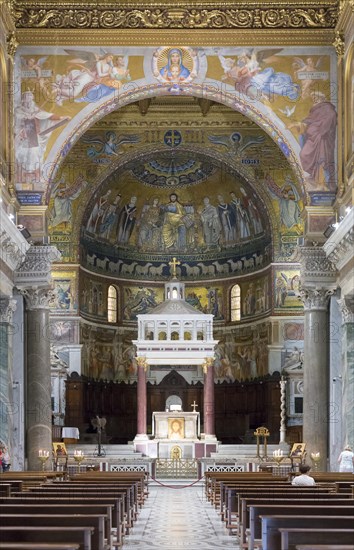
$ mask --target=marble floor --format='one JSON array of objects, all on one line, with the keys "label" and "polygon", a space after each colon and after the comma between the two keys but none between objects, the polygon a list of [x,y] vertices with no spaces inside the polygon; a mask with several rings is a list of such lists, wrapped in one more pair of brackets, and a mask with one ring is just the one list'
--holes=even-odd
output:
[{"label": "marble floor", "polygon": [[217,512],[205,498],[203,486],[180,488],[160,487],[151,487],[149,497],[141,510],[137,521],[130,534],[125,539],[123,550],[133,549],[144,550],[180,550],[185,548],[189,550],[202,550],[228,548],[239,549],[236,536],[229,536],[228,532],[223,525]]}]

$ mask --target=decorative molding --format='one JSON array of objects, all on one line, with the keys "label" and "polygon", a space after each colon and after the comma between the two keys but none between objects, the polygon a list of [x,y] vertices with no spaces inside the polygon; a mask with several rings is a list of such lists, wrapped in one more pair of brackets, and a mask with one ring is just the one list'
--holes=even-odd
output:
[{"label": "decorative molding", "polygon": [[340,271],[350,262],[353,256],[354,236],[354,208],[352,208],[342,221],[323,246],[323,248],[328,258],[336,267]]},{"label": "decorative molding", "polygon": [[85,5],[73,2],[55,2],[51,1],[31,2],[21,0],[13,2],[12,13],[17,29],[23,29],[109,29],[203,29],[207,30],[218,29],[335,29],[339,12],[337,2],[322,0],[311,6],[306,1],[298,2],[294,5],[290,2],[265,2],[259,8],[259,2],[249,2],[235,3],[223,2],[222,7],[213,1],[202,3],[178,3],[171,6],[164,2],[150,2],[143,8],[138,8],[127,2],[120,2],[118,9],[115,2],[89,2]]},{"label": "decorative molding", "polygon": [[329,290],[325,288],[318,288],[314,289],[300,289],[300,297],[304,305],[304,309],[308,311],[319,310],[323,310],[327,311],[330,297],[334,294],[334,290]]},{"label": "decorative molding", "polygon": [[11,324],[13,319],[13,315],[16,310],[17,306],[17,301],[11,297],[4,296],[0,296],[0,323],[6,323]]},{"label": "decorative molding", "polygon": [[328,284],[335,288],[337,274],[336,269],[332,262],[327,257],[323,248],[319,246],[313,246],[311,247],[301,247],[300,250],[301,256],[300,260],[301,268],[301,283],[303,288],[310,288],[308,287],[316,288],[321,286],[324,284]]},{"label": "decorative molding", "polygon": [[48,288],[42,288],[35,287],[31,288],[24,288],[20,289],[20,292],[25,299],[27,308],[27,310],[48,309],[49,311],[49,304],[53,297],[53,291]]},{"label": "decorative molding", "polygon": [[51,282],[51,264],[61,258],[61,255],[57,248],[53,246],[31,246],[26,255],[25,261],[16,272],[15,277],[15,285],[20,288],[30,287],[28,288],[49,287]]}]

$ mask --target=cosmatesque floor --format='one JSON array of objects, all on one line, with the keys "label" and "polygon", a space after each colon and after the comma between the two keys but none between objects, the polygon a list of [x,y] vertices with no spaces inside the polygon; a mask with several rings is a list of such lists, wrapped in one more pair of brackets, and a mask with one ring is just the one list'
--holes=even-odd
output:
[{"label": "cosmatesque floor", "polygon": [[238,542],[235,536],[229,536],[228,532],[222,523],[220,517],[212,506],[205,498],[203,486],[174,489],[162,487],[151,487],[149,496],[139,514],[138,519],[130,534],[125,539],[123,550],[133,549],[144,550],[180,550],[185,548],[189,550],[202,550],[228,548],[239,549]]}]

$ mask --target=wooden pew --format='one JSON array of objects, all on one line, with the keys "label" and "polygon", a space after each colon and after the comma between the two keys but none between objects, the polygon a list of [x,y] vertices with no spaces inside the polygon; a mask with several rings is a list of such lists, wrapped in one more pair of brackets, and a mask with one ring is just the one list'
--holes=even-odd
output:
[{"label": "wooden pew", "polygon": [[314,515],[308,516],[297,515],[293,516],[282,516],[275,516],[260,516],[262,521],[262,550],[281,550],[281,537],[279,528],[283,527],[302,528],[307,528],[311,527],[316,528],[333,528],[344,529],[353,527],[353,517],[343,516]]},{"label": "wooden pew", "polygon": [[308,506],[350,506],[352,502],[350,499],[344,498],[335,498],[335,495],[329,494],[322,495],[319,499],[318,495],[307,492],[305,493],[300,490],[300,491],[285,495],[273,497],[270,497],[263,493],[260,497],[240,494],[239,497],[239,513],[238,534],[243,543],[245,540],[246,531],[250,526],[250,505],[274,505],[281,506],[282,504],[292,506],[301,505],[301,501]]},{"label": "wooden pew", "polygon": [[321,545],[313,544],[306,544],[302,545],[296,545],[296,550],[353,550],[353,545],[331,544],[329,545],[325,544]]},{"label": "wooden pew", "polygon": [[[249,529],[248,546],[249,550],[254,550],[255,541],[261,539],[261,524],[260,515],[292,515],[313,516],[317,515],[342,516],[354,517],[354,509],[353,505],[348,505],[344,506],[340,505],[334,505],[332,500],[330,505],[309,505],[299,502],[295,505],[290,505],[286,502],[281,505],[267,504],[266,505],[262,504],[249,505]],[[298,542],[304,542],[302,539]]]},{"label": "wooden pew", "polygon": [[[116,499],[102,498],[88,499],[90,498],[82,499],[83,498],[72,499],[60,498],[24,499],[9,497],[11,498],[0,499],[0,504],[3,511],[14,513],[32,513],[32,509],[37,511],[34,513],[59,513],[63,513],[67,510],[74,514],[84,513],[89,514],[103,513],[107,515],[107,526],[106,530],[107,534],[112,532],[112,528],[117,529],[118,544],[122,544],[123,530],[117,507]],[[111,537],[108,538],[110,543]]]},{"label": "wooden pew", "polygon": [[84,503],[88,498],[93,499],[98,502],[103,499],[106,502],[113,502],[117,509],[119,519],[118,524],[124,535],[124,532],[128,533],[133,524],[135,519],[133,505],[131,498],[130,488],[128,491],[106,490],[99,488],[93,490],[85,489],[74,490],[69,487],[65,488],[58,488],[54,490],[48,490],[44,487],[36,491],[32,491],[21,495],[22,502],[25,502],[29,499],[36,499],[38,501],[44,498],[56,499],[60,500],[66,498],[69,503],[74,499],[79,499]]},{"label": "wooden pew", "polygon": [[351,549],[353,549],[354,529],[337,529],[295,528],[280,528],[281,538],[281,546],[282,550],[288,550],[295,549],[296,545],[303,543],[307,544],[312,543],[335,544],[339,541],[344,544],[351,544]]},{"label": "wooden pew", "polygon": [[30,542],[34,543],[41,542],[78,542],[80,550],[95,550],[91,545],[91,539],[94,528],[92,527],[44,527],[18,526],[14,527],[8,526],[2,526],[0,529],[0,540],[3,542]]},{"label": "wooden pew", "polygon": [[105,520],[105,532],[107,536],[107,544],[112,546],[112,538],[111,534],[112,530],[112,513],[113,505],[111,504],[100,505],[96,504],[50,504],[46,503],[38,504],[6,504],[6,508],[2,507],[2,518],[6,515],[29,515],[36,516],[51,515],[68,516],[84,514],[85,515],[102,515]]},{"label": "wooden pew", "polygon": [[[105,537],[105,525],[106,516],[102,514],[101,515],[85,514],[70,515],[66,514],[43,514],[39,515],[27,514],[21,514],[17,513],[13,515],[5,514],[2,512],[0,516],[0,537],[2,527],[7,526],[20,527],[26,524],[35,527],[60,527],[64,528],[69,527],[93,527],[93,531],[91,541],[91,546],[93,550],[106,550],[105,542],[105,538],[110,539],[110,535]],[[111,541],[108,549],[112,548]]]},{"label": "wooden pew", "polygon": [[9,496],[13,494],[14,493],[23,491],[23,481],[21,480],[14,480],[10,478],[8,479],[5,480],[7,481],[1,480],[0,483],[0,487],[4,485],[10,485],[11,489],[10,490],[10,494]]},{"label": "wooden pew", "polygon": [[69,543],[71,544],[48,543],[34,543],[36,544],[24,542],[19,543],[5,542],[0,542],[0,550],[79,550],[79,544]]}]

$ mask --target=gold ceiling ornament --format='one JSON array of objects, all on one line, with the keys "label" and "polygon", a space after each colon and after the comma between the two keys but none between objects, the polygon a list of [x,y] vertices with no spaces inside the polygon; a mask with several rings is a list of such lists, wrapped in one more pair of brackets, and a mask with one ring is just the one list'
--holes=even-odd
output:
[{"label": "gold ceiling ornament", "polygon": [[19,44],[16,38],[16,34],[15,31],[11,31],[7,36],[6,40],[7,48],[7,52],[9,56],[9,57],[13,59]]},{"label": "gold ceiling ornament", "polygon": [[336,31],[335,33],[335,37],[333,41],[333,45],[336,51],[338,57],[343,57],[345,52],[345,45],[344,36],[342,32]]},{"label": "gold ceiling ornament", "polygon": [[23,0],[13,1],[12,12],[17,29],[110,29],[275,29],[308,29],[335,28],[339,10],[338,3],[333,0],[324,0],[311,3],[304,0],[292,5],[284,1],[276,2],[265,2],[260,9],[255,2],[242,2],[235,7],[235,3],[223,2],[222,7],[213,1],[192,4],[182,3],[171,8],[166,2],[149,2],[141,9],[133,7],[131,3],[120,2],[118,9],[116,3],[111,2],[93,3],[88,1],[86,5],[76,2],[63,2],[59,3],[51,1],[31,2]]}]

